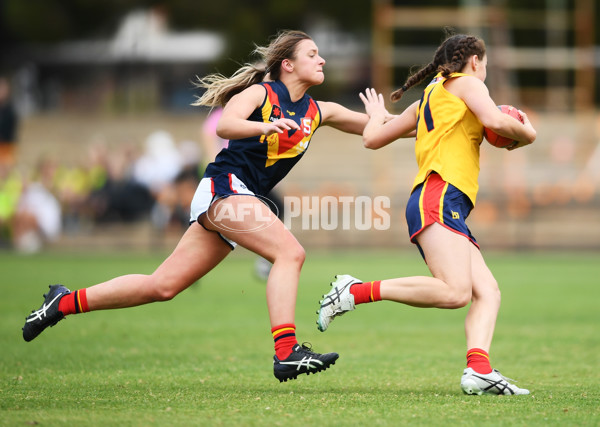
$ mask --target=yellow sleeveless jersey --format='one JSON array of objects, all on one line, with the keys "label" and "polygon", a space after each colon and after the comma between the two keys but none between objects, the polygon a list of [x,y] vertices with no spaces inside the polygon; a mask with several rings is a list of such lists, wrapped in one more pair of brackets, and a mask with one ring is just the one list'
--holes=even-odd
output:
[{"label": "yellow sleeveless jersey", "polygon": [[483,137],[483,126],[476,116],[471,112],[463,100],[446,90],[443,83],[451,78],[455,78],[468,75],[461,73],[454,73],[445,79],[439,73],[425,89],[417,113],[417,129],[415,151],[419,171],[414,182],[413,189],[425,180],[431,172],[437,172],[445,181],[450,183],[466,194],[475,206],[478,189],[478,185],[480,145]]}]

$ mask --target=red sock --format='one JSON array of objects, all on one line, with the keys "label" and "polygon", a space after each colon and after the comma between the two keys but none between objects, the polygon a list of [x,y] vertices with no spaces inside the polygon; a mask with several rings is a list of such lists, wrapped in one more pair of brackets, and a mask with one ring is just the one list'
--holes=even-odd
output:
[{"label": "red sock", "polygon": [[489,360],[489,354],[485,351],[481,349],[477,348],[473,348],[467,351],[467,367],[472,368],[476,372],[482,374],[487,374],[493,371],[492,370]]},{"label": "red sock", "polygon": [[66,294],[60,299],[58,309],[64,316],[72,314],[88,312],[90,311],[87,301],[86,289],[82,289]]},{"label": "red sock", "polygon": [[292,352],[293,346],[297,344],[297,341],[295,333],[296,328],[294,324],[283,324],[270,329],[273,335],[275,350],[276,355],[279,360],[283,360],[287,358]]},{"label": "red sock", "polygon": [[359,304],[371,302],[381,301],[380,290],[381,281],[374,281],[372,282],[361,283],[353,284],[350,288],[350,293],[354,296],[354,300],[355,304]]}]

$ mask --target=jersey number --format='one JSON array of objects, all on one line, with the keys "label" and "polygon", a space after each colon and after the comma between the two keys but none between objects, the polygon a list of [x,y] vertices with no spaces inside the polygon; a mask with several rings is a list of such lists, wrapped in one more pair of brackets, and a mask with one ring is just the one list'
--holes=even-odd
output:
[{"label": "jersey number", "polygon": [[310,135],[312,130],[312,125],[311,127],[312,122],[311,118],[305,117],[303,118],[302,119],[302,130],[305,135]]}]

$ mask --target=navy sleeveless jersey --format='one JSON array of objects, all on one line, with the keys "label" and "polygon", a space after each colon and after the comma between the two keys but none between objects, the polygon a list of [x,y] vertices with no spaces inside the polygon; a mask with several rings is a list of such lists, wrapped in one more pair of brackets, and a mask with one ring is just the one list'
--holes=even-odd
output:
[{"label": "navy sleeveless jersey", "polygon": [[321,123],[322,119],[318,105],[307,93],[298,101],[292,103],[286,86],[279,80],[260,83],[266,90],[266,95],[262,105],[253,112],[248,119],[253,121],[264,122],[271,122],[281,118],[287,118],[293,120],[299,125],[300,129],[286,131],[268,136],[263,135],[230,141],[228,147],[220,152],[213,163],[209,164],[203,176],[211,178],[221,174],[233,173],[256,194],[265,195],[282,179],[286,176],[303,155],[309,144],[313,134]]}]

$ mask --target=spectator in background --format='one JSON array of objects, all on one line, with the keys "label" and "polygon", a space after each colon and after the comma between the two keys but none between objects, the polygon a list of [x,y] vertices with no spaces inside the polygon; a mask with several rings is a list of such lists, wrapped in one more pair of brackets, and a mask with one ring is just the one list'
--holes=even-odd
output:
[{"label": "spectator in background", "polygon": [[60,236],[62,229],[62,211],[60,203],[52,192],[57,168],[56,162],[50,158],[44,158],[40,162],[34,178],[30,181],[26,180],[23,185],[23,189],[16,210],[13,222],[13,243],[16,250],[23,253],[34,253],[40,251],[45,244],[55,241]]},{"label": "spectator in background", "polygon": [[175,178],[181,170],[183,161],[171,135],[165,131],[156,131],[148,136],[145,143],[145,151],[135,162],[133,166],[133,178],[139,183],[145,186],[156,198],[164,187],[169,183],[174,181]]},{"label": "spectator in background", "polygon": [[22,189],[23,183],[21,178],[14,168],[0,166],[0,248],[12,248],[13,223]]},{"label": "spectator in background", "polygon": [[136,158],[135,149],[128,145],[113,151],[109,154],[105,148],[101,146],[95,148],[91,154],[94,158],[93,162],[96,166],[94,172],[96,183],[93,185],[94,189],[89,196],[86,203],[89,214],[95,222],[108,223],[116,221],[132,222],[147,217],[152,208],[154,202],[151,192],[144,186],[132,178],[132,166]]},{"label": "spectator in background", "polygon": [[229,141],[218,136],[216,132],[218,122],[222,115],[223,111],[223,107],[214,107],[207,116],[201,128],[201,136],[202,150],[204,157],[203,159],[205,164],[207,164],[213,161],[222,149],[226,149],[229,145]]},{"label": "spectator in background", "polygon": [[190,204],[198,184],[199,184],[203,171],[201,164],[201,152],[197,142],[186,140],[179,143],[176,148],[177,154],[173,151],[172,156],[174,158],[179,157],[178,166],[179,171],[173,179],[164,183],[156,195],[156,200],[153,208],[151,217],[153,225],[158,229],[164,231],[174,231],[180,234],[182,227],[185,231],[189,225],[190,209]]},{"label": "spectator in background", "polygon": [[16,148],[18,121],[18,117],[11,101],[11,94],[9,81],[6,77],[0,76],[0,247],[12,247],[14,234],[14,222],[19,200],[23,187],[23,183],[21,178],[15,168],[16,160]]},{"label": "spectator in background", "polygon": [[182,159],[182,168],[172,184],[174,197],[174,203],[171,209],[171,213],[170,222],[179,225],[185,229],[189,226],[190,210],[191,202],[204,171],[201,160],[202,158],[202,152],[198,144],[193,141],[187,140],[179,143],[178,149]]},{"label": "spectator in background", "polygon": [[155,202],[151,210],[151,219],[154,226],[159,229],[165,229],[169,222],[171,214],[170,206],[174,204],[172,184],[182,168],[182,157],[179,152],[170,133],[160,130],[149,135],[145,143],[145,152],[135,161],[132,171],[133,179],[148,190]]},{"label": "spectator in background", "polygon": [[12,105],[10,97],[10,86],[8,80],[4,77],[0,77],[0,167],[9,167],[14,165],[16,160],[16,148],[18,121],[18,117]]}]

